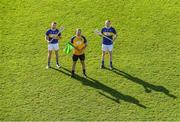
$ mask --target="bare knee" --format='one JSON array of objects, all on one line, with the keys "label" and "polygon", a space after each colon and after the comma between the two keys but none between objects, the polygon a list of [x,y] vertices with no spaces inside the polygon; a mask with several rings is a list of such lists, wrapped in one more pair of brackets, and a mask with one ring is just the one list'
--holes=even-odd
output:
[{"label": "bare knee", "polygon": [[84,64],[84,61],[81,61],[81,64]]},{"label": "bare knee", "polygon": [[102,56],[105,56],[105,51],[102,51]]},{"label": "bare knee", "polygon": [[48,51],[48,57],[51,57],[52,51]]},{"label": "bare knee", "polygon": [[112,55],[112,51],[109,51],[109,55]]},{"label": "bare knee", "polygon": [[77,62],[75,61],[73,61],[73,65],[76,65]]}]

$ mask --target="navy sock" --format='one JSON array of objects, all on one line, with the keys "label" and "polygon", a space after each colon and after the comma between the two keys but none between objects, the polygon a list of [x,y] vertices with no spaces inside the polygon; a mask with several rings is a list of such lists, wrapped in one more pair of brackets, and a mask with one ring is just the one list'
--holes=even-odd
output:
[{"label": "navy sock", "polygon": [[112,68],[112,61],[110,61],[110,65]]},{"label": "navy sock", "polygon": [[50,66],[50,61],[48,61],[48,66]]},{"label": "navy sock", "polygon": [[56,59],[56,64],[59,64],[58,59]]},{"label": "navy sock", "polygon": [[83,74],[87,73],[86,72],[85,68],[84,70],[83,68]]},{"label": "navy sock", "polygon": [[72,75],[76,74],[75,73],[74,69],[73,71],[72,69]]},{"label": "navy sock", "polygon": [[104,66],[104,61],[102,61],[102,65]]}]

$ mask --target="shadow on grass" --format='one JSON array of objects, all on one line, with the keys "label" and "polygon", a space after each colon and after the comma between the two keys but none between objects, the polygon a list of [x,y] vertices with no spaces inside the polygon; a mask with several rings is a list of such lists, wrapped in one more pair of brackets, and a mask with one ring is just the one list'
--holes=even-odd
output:
[{"label": "shadow on grass", "polygon": [[[81,82],[83,85],[91,87],[95,89],[101,90],[103,92],[98,92],[105,97],[114,101],[117,103],[120,103],[120,100],[124,100],[123,101],[131,103],[143,108],[146,108],[146,106],[142,105],[137,99],[131,96],[123,94],[120,92],[114,89],[107,86],[99,81],[89,77],[85,78],[82,77],[78,75],[74,75],[76,76],[74,77],[73,78]],[[63,68],[62,69],[64,70],[68,72],[68,73],[65,72],[60,69],[51,68],[65,74],[66,75],[70,76],[71,71],[67,70],[69,69]],[[103,94],[106,93],[110,95]]]},{"label": "shadow on grass", "polygon": [[113,70],[111,70],[107,68],[105,68],[105,69],[113,72],[121,76],[122,76],[127,79],[141,85],[145,88],[145,92],[150,93],[152,90],[164,93],[165,94],[170,97],[174,98],[174,99],[177,97],[171,94],[170,93],[168,89],[163,86],[160,86],[154,85],[143,80],[133,76],[127,73],[116,68],[113,68]]}]

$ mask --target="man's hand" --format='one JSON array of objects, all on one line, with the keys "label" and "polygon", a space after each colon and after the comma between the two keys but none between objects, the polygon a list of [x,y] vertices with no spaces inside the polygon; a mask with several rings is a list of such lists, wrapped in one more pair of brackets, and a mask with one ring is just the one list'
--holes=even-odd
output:
[{"label": "man's hand", "polygon": [[103,37],[103,34],[101,32],[97,32],[97,34],[101,37]]},{"label": "man's hand", "polygon": [[113,38],[113,42],[116,40],[117,36],[118,35],[114,35]]},{"label": "man's hand", "polygon": [[100,32],[96,33],[100,36],[104,35]]},{"label": "man's hand", "polygon": [[102,37],[104,35],[97,29],[95,29],[94,32],[100,36]]},{"label": "man's hand", "polygon": [[52,35],[51,39],[52,38],[54,39],[58,36],[56,35]]},{"label": "man's hand", "polygon": [[86,45],[79,50],[82,51],[86,49],[87,45]]},{"label": "man's hand", "polygon": [[47,39],[47,43],[50,44],[52,42],[48,40]]},{"label": "man's hand", "polygon": [[45,39],[49,45],[51,42],[50,40],[49,42],[49,36],[45,36]]},{"label": "man's hand", "polygon": [[81,50],[76,47],[73,47],[77,50],[79,51]]},{"label": "man's hand", "polygon": [[61,36],[55,35],[54,36],[53,34],[52,39],[55,39],[60,40],[61,38]]},{"label": "man's hand", "polygon": [[64,31],[65,27],[64,29],[64,26],[60,26],[62,27],[58,30],[61,32]]}]

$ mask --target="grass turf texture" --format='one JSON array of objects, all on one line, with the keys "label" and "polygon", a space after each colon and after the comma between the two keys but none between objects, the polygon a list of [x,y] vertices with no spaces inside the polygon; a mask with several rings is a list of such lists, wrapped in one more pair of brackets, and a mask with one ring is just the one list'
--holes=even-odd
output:
[{"label": "grass turf texture", "polygon": [[[179,107],[180,87],[179,83],[180,79],[180,51],[179,47],[180,43],[179,38],[180,27],[179,20],[180,4],[179,0],[118,0],[114,1],[110,0],[69,0],[65,1],[61,0],[1,0],[1,33],[0,50],[1,54],[0,75],[0,90],[1,95],[0,108],[0,120],[180,120],[180,109]],[[77,27],[80,27],[89,41],[89,45],[86,51],[86,57],[87,73],[89,77],[87,80],[81,78],[81,67],[79,62],[77,65],[77,72],[78,76],[74,79],[70,78],[71,62],[71,55],[65,55],[62,50],[66,43],[74,33]],[[103,27],[105,19],[110,19],[113,25],[117,30],[119,36],[114,47],[113,58],[115,70],[111,71],[107,69],[102,70],[99,68],[101,60],[101,49],[100,38],[93,33],[93,29]],[[60,46],[60,61],[63,67],[60,69],[55,69],[55,56],[53,56],[52,65],[54,68],[47,70],[45,68],[47,60],[47,45],[44,39],[44,33],[49,28],[51,21],[56,21],[60,24],[64,25],[66,29],[63,33],[63,37]],[[105,63],[107,68],[109,63],[108,58],[106,55]]]}]

